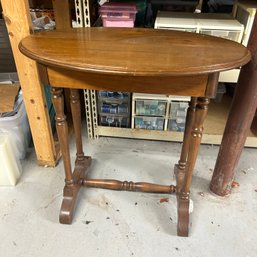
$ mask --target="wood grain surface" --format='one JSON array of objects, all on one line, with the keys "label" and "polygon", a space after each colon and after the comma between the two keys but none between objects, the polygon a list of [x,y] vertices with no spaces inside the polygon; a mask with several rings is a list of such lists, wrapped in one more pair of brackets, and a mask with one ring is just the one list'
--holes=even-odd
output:
[{"label": "wood grain surface", "polygon": [[197,34],[184,32],[165,30],[118,28],[81,28],[79,29],[62,30],[56,31],[39,33],[29,36],[22,40],[19,46],[21,52],[27,56],[45,65],[69,69],[79,71],[138,76],[166,76],[191,75],[217,72],[234,68],[246,64],[250,59],[250,53],[244,46],[232,41],[220,38]]}]

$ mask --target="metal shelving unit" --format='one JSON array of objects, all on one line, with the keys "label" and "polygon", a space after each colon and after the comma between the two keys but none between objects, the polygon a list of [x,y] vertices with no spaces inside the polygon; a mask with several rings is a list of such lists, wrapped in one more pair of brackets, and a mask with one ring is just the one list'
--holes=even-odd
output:
[{"label": "metal shelving unit", "polygon": [[[96,131],[97,123],[97,109],[96,98],[96,94],[95,90],[84,90],[85,108],[87,125],[88,137],[91,138],[96,138],[99,136],[94,132]],[[76,17],[77,27],[90,27],[91,25],[90,12],[90,0],[74,0],[75,5]]]}]

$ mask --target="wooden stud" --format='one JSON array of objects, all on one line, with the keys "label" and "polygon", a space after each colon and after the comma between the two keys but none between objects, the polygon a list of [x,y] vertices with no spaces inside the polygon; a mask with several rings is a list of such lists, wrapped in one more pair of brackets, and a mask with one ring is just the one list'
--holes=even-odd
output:
[{"label": "wooden stud", "polygon": [[25,105],[30,125],[37,158],[39,165],[55,166],[57,158],[56,150],[55,150],[48,112],[44,91],[39,78],[39,73],[37,69],[36,62],[26,57],[19,52],[18,45],[20,40],[29,35],[32,30],[32,25],[29,11],[28,0],[22,0],[18,1],[10,0],[2,0],[1,2],[3,10],[3,13],[8,31],[11,45],[22,90]]}]

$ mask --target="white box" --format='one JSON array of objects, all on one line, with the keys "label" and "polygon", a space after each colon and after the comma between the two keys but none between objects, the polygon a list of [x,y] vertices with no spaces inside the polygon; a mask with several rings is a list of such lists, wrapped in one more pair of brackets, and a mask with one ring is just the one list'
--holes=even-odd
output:
[{"label": "white box", "polygon": [[18,111],[15,115],[8,117],[0,117],[0,134],[5,133],[5,134],[9,134],[11,141],[12,146],[19,159],[24,159],[28,148],[31,137],[30,129],[24,104],[23,101],[22,101],[18,109]]},{"label": "white box", "polygon": [[242,44],[246,46],[247,46],[252,28],[254,20],[256,14],[257,6],[257,2],[255,1],[243,0],[239,0],[235,2],[233,9],[233,17],[239,21],[239,22],[245,26],[245,28],[242,40]]},{"label": "white box", "polygon": [[213,19],[200,19],[198,20],[199,24],[199,33],[204,34],[220,37],[234,41],[241,43],[243,35],[244,30],[244,26],[236,20],[232,19],[215,19],[215,17],[211,18]]},{"label": "white box", "polygon": [[244,30],[244,25],[238,21],[229,14],[202,13],[181,13],[173,12],[159,11],[155,23],[155,29],[168,29],[185,31],[206,34],[221,37],[235,41],[241,43]]},{"label": "white box", "polygon": [[162,11],[158,11],[154,26],[155,29],[164,29],[177,30],[191,32],[197,32],[197,21],[192,13],[181,13]]}]

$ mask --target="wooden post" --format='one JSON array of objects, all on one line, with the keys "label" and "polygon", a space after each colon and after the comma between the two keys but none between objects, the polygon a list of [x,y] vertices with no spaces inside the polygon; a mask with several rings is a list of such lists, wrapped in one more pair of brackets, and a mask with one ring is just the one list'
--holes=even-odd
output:
[{"label": "wooden post", "polygon": [[53,4],[54,12],[55,16],[56,28],[59,29],[64,29],[71,28],[71,17],[69,4],[69,0],[52,0]]},{"label": "wooden post", "polygon": [[55,166],[57,158],[57,155],[55,150],[52,132],[49,118],[47,105],[45,99],[44,89],[40,82],[38,70],[35,62],[21,54],[18,48],[19,41],[28,35],[32,32],[32,27],[29,9],[28,0],[21,0],[17,1],[13,0],[1,0],[3,11],[3,13],[8,31],[13,53],[20,82],[23,94],[24,101],[29,121],[33,139],[38,162],[41,165]]},{"label": "wooden post", "polygon": [[252,58],[250,62],[241,69],[238,82],[225,129],[219,152],[210,186],[211,191],[218,195],[223,196],[230,194],[231,190],[231,186],[235,173],[235,169],[240,157],[248,133],[256,110],[257,96],[257,15],[256,15],[248,45],[248,49],[252,52]]}]

